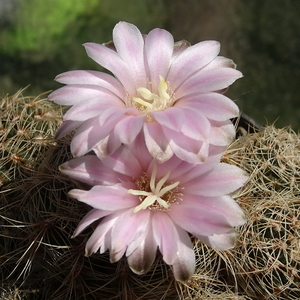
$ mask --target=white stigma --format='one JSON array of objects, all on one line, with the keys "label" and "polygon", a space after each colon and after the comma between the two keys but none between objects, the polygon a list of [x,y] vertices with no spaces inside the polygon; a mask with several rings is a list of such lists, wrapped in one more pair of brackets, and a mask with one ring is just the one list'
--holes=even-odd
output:
[{"label": "white stigma", "polygon": [[154,164],[153,169],[151,176],[150,183],[150,192],[139,190],[128,189],[128,193],[139,196],[145,196],[141,204],[134,208],[134,214],[140,210],[145,209],[152,205],[157,201],[157,203],[161,206],[166,209],[168,209],[170,205],[162,197],[168,192],[172,190],[177,187],[180,182],[179,181],[167,186],[162,187],[168,179],[170,175],[169,171],[163,178],[158,181],[156,185],[155,186],[155,182],[157,170],[156,164]]},{"label": "white stigma", "polygon": [[149,110],[160,111],[170,106],[170,96],[167,92],[168,88],[168,86],[166,82],[162,76],[159,76],[160,80],[160,82],[158,88],[158,94],[153,93],[148,89],[144,87],[137,88],[137,92],[140,94],[141,98],[137,97],[132,97],[133,102],[134,101],[143,107],[144,107]]}]

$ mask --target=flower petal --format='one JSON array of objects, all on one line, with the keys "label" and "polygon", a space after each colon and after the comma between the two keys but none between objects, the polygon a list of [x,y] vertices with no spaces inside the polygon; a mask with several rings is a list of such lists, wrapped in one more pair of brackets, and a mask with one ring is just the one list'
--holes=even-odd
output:
[{"label": "flower petal", "polygon": [[139,161],[131,151],[127,147],[123,146],[122,146],[113,154],[103,159],[102,158],[102,163],[108,168],[109,168],[115,172],[117,172],[116,176],[119,177],[118,174],[122,174],[126,175],[130,179],[139,177],[143,172],[143,170]]},{"label": "flower petal", "polygon": [[141,237],[135,241],[138,242],[138,247],[133,248],[136,250],[131,251],[131,247],[132,243],[128,246],[126,254],[129,266],[131,270],[135,273],[139,275],[144,274],[149,271],[155,259],[157,250],[157,246],[154,240],[151,226],[148,226],[148,230],[144,232],[144,234],[140,236]]},{"label": "flower petal", "polygon": [[111,75],[103,72],[86,70],[72,70],[74,71],[69,71],[58,75],[55,79],[57,81],[64,84],[79,85],[92,85],[101,87],[106,89],[110,91],[114,94],[121,99],[125,99],[126,95],[123,87],[117,79]]},{"label": "flower petal", "polygon": [[198,240],[199,239],[206,244],[217,250],[226,250],[231,249],[236,245],[237,237],[235,232],[233,228],[232,231],[228,233],[219,235],[215,234],[211,236],[197,236]]},{"label": "flower petal", "polygon": [[76,237],[78,235],[90,225],[94,222],[112,213],[110,212],[112,211],[107,211],[95,209],[92,209],[92,210],[88,212],[80,222],[75,230],[73,235],[72,238]]},{"label": "flower petal", "polygon": [[209,141],[211,144],[221,146],[225,146],[225,147],[232,143],[235,139],[236,135],[236,131],[234,126],[232,122],[229,120],[222,121],[218,121],[210,120],[211,128],[210,136]]},{"label": "flower petal", "polygon": [[185,116],[185,120],[183,125],[181,129],[181,132],[186,136],[197,141],[207,141],[209,137],[211,129],[211,126],[209,121],[205,115],[201,112],[198,110],[188,109],[184,108],[186,109],[183,109]]},{"label": "flower petal", "polygon": [[119,183],[120,181],[124,181],[128,180],[128,176],[115,172],[111,167],[106,167],[103,163],[97,156],[93,155],[87,155],[85,156],[76,158],[66,162],[59,167],[59,170],[64,174],[69,176],[74,179],[88,184],[92,186],[102,184],[106,185],[108,184],[113,185]]},{"label": "flower petal", "polygon": [[186,183],[185,184],[186,191],[191,194],[196,195],[212,197],[216,197],[233,192],[242,186],[247,181],[248,177],[244,171],[236,166],[223,163],[219,163],[221,164],[216,165],[213,170],[207,173],[200,178],[196,178]]},{"label": "flower petal", "polygon": [[180,86],[176,92],[177,99],[191,95],[203,93],[207,93],[220,90],[226,88],[239,78],[243,76],[241,72],[231,68],[213,68],[209,69],[203,70],[190,78],[183,84]]},{"label": "flower petal", "polygon": [[175,103],[175,107],[182,108],[187,108],[191,110],[195,110],[201,112],[206,118],[221,121],[227,120],[231,118],[239,116],[239,109],[237,105],[230,99],[223,95],[218,93],[204,93],[206,94],[189,95],[191,96],[184,97]]},{"label": "flower petal", "polygon": [[204,197],[192,195],[185,193],[184,202],[182,202],[183,205],[192,206],[200,206],[216,214],[223,215],[231,226],[239,226],[244,225],[246,221],[244,213],[240,206],[236,202],[233,198],[228,195],[217,197]]},{"label": "flower petal", "polygon": [[74,136],[71,143],[71,151],[74,156],[81,156],[92,150],[96,145],[110,133],[118,122],[122,115],[131,109],[122,109],[111,107],[106,110],[99,116],[97,116],[86,121],[79,127]]},{"label": "flower petal", "polygon": [[165,161],[166,161],[172,157],[173,153],[169,144],[169,142],[164,133],[159,123],[153,122],[149,122],[144,124],[144,131],[145,141],[148,149],[151,154],[157,161],[161,163]]},{"label": "flower petal", "polygon": [[177,281],[184,282],[190,279],[194,273],[195,271],[195,267],[196,263],[195,260],[195,256],[192,243],[191,242],[189,235],[183,230],[182,229],[177,227],[178,236],[177,249],[177,255],[172,265],[173,269],[174,276]]},{"label": "flower petal", "polygon": [[226,233],[231,230],[232,227],[224,216],[216,213],[208,208],[204,206],[202,207],[200,203],[199,204],[195,203],[195,205],[184,205],[184,198],[183,203],[178,205],[173,205],[171,210],[168,214],[174,223],[185,230],[195,235],[199,235],[200,234],[205,236],[215,234],[221,234]]},{"label": "flower petal", "polygon": [[177,250],[178,234],[177,229],[172,221],[166,213],[158,211],[153,214],[152,222],[154,239],[159,248],[164,260],[167,264],[172,265],[177,255]]},{"label": "flower petal", "polygon": [[117,184],[113,186],[102,186],[98,185],[94,186],[88,191],[74,189],[69,192],[70,197],[75,198],[82,202],[86,203],[94,208],[104,210],[111,210],[111,211],[133,207],[137,206],[139,203],[138,197],[128,193],[128,189],[135,188],[134,184],[127,183],[127,185],[125,188],[125,183],[121,184]]},{"label": "flower petal", "polygon": [[119,216],[112,229],[111,236],[112,240],[111,247],[111,252],[118,252],[122,250],[124,246],[128,246],[135,240],[140,236],[144,234],[147,229],[150,217],[150,211],[148,210],[139,211],[139,212],[134,214],[133,209],[129,209]]},{"label": "flower petal", "polygon": [[[142,35],[138,28],[134,25],[126,22],[120,22],[113,28],[113,39],[115,47],[117,52],[125,63],[130,66],[129,71],[131,74],[131,78],[134,84],[135,88],[143,86],[147,83],[147,77],[144,58],[144,40]],[[119,71],[118,69],[118,73],[113,73],[118,76]]]},{"label": "flower petal", "polygon": [[48,100],[53,101],[58,104],[65,105],[72,105],[81,103],[88,100],[93,100],[97,103],[102,103],[107,105],[110,104],[111,106],[124,107],[123,99],[118,98],[118,96],[105,88],[93,85],[67,85],[60,88],[51,93],[48,97]]},{"label": "flower petal", "polygon": [[184,123],[184,114],[183,110],[176,107],[171,107],[163,111],[155,111],[151,112],[151,114],[154,118],[160,125],[165,126],[175,131],[180,131]]},{"label": "flower petal", "polygon": [[65,136],[72,131],[77,128],[82,124],[82,121],[73,121],[65,120],[61,126],[58,129],[55,135],[55,138],[58,139],[59,139]]},{"label": "flower petal", "polygon": [[132,143],[142,128],[144,123],[145,115],[136,116],[132,116],[126,115],[123,119],[118,122],[115,127],[113,133],[116,137],[117,135],[120,142],[121,143],[125,144],[127,145]]},{"label": "flower petal", "polygon": [[104,253],[106,250],[110,248],[111,242],[111,230],[114,224],[119,216],[123,211],[120,211],[113,214],[106,216],[98,225],[93,233],[88,240],[86,245],[85,252],[85,256],[89,256],[94,253],[99,249],[100,253]]},{"label": "flower petal", "polygon": [[131,75],[130,67],[119,55],[119,54],[114,51],[103,45],[98,44],[94,43],[85,43],[84,46],[89,57],[91,58],[100,65],[112,72],[121,83],[124,87],[127,92],[131,94],[134,93],[136,88],[132,80]]},{"label": "flower petal", "polygon": [[167,79],[171,83],[177,94],[176,88],[180,86],[194,73],[198,71],[206,65],[210,63],[218,54],[220,50],[220,43],[216,41],[203,41],[187,48],[179,55],[172,61]]},{"label": "flower petal", "polygon": [[169,140],[169,144],[175,155],[181,159],[190,163],[203,163],[207,159],[208,153],[208,143],[205,141],[199,141],[190,138],[180,132],[176,132],[163,126],[163,131],[165,135]]},{"label": "flower petal", "polygon": [[145,53],[150,73],[150,79],[152,83],[152,88],[156,91],[157,87],[159,83],[159,75],[166,79],[166,77],[173,51],[174,44],[174,40],[172,35],[168,31],[161,29],[157,28],[149,32],[145,39]]}]

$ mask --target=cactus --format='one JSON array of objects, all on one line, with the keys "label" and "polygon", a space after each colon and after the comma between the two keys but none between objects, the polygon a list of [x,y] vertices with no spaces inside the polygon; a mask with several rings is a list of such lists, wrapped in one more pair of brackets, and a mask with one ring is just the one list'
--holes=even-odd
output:
[{"label": "cactus", "polygon": [[[235,298],[236,294],[232,289],[218,279],[215,270],[220,261],[219,253],[200,243],[195,240],[195,249],[198,258],[197,272],[190,282],[184,284],[175,282],[169,266],[165,265],[159,255],[150,272],[142,276],[136,275],[129,269],[125,258],[117,263],[111,264],[107,253],[84,257],[84,247],[91,230],[87,231],[74,239],[70,238],[78,223],[90,208],[84,204],[67,196],[67,192],[79,184],[59,173],[58,166],[71,158],[69,150],[70,136],[57,141],[52,138],[59,124],[62,114],[58,106],[53,106],[38,97],[23,97],[20,92],[13,96],[2,98],[2,129],[5,134],[1,137],[2,147],[1,173],[5,175],[0,196],[0,244],[5,246],[0,249],[0,289],[1,299],[43,300],[82,299],[160,299],[225,299],[247,300],[243,297]],[[16,153],[20,159],[13,164],[11,160],[12,153]],[[202,259],[207,254],[207,260]]]},{"label": "cactus", "polygon": [[53,136],[58,126],[61,122],[62,116],[61,109],[48,101],[42,98],[43,94],[37,97],[22,97],[24,89],[11,96],[6,95],[0,99],[0,108],[1,112],[0,117],[0,187],[13,179],[25,177],[34,169],[36,158],[43,150],[42,149],[54,143]]},{"label": "cactus", "polygon": [[67,196],[67,192],[79,184],[59,173],[58,166],[71,158],[69,150],[70,136],[57,141],[52,138],[61,121],[62,112],[60,108],[47,102],[39,97],[24,97],[20,92],[13,96],[3,98],[1,104],[1,161],[0,166],[2,185],[0,196],[0,245],[4,245],[0,250],[0,291],[1,299],[41,300],[84,299],[150,299],[178,299],[183,300],[196,299],[215,300],[300,299],[299,285],[300,249],[299,237],[300,221],[300,210],[299,189],[300,143],[298,135],[287,129],[276,129],[272,126],[267,127],[262,131],[240,137],[228,149],[223,158],[225,162],[238,165],[250,173],[250,180],[243,189],[237,192],[234,196],[245,212],[249,221],[246,225],[238,229],[240,237],[236,248],[228,251],[217,251],[196,240],[194,246],[197,259],[197,268],[193,277],[185,284],[176,282],[169,267],[158,257],[149,273],[142,276],[132,273],[128,266],[125,258],[116,263],[111,264],[107,253],[84,257],[84,247],[92,229],[87,229],[84,233],[74,239],[70,238],[78,223],[90,208],[84,204]]},{"label": "cactus", "polygon": [[238,165],[249,172],[250,176],[249,182],[239,194],[239,202],[247,215],[248,223],[239,229],[240,237],[237,247],[231,251],[226,252],[226,258],[230,261],[235,273],[236,280],[241,290],[253,299],[300,299],[300,210],[300,180],[299,176],[300,168],[300,143],[299,136],[289,128],[277,129],[272,126],[268,126],[263,131],[240,138],[230,146],[224,159],[228,162]]}]

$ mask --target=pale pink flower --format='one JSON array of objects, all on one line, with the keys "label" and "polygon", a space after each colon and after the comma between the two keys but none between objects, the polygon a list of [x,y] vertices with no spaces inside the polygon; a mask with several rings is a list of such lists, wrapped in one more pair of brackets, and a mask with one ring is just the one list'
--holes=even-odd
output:
[{"label": "pale pink flower", "polygon": [[99,71],[70,71],[57,76],[56,80],[67,85],[53,92],[48,99],[59,104],[72,106],[64,116],[64,122],[56,135],[60,137],[77,128],[71,144],[71,150],[74,156],[81,156],[92,150],[101,158],[113,153],[122,144],[131,144],[140,132],[144,132],[145,142],[152,156],[160,162],[168,161],[174,154],[187,162],[203,162],[207,157],[210,145],[219,146],[221,153],[234,138],[235,130],[229,119],[238,116],[239,110],[235,103],[221,93],[238,78],[242,77],[241,72],[237,71],[233,62],[229,59],[219,56],[220,44],[215,41],[205,41],[191,46],[184,41],[175,44],[172,36],[168,31],[156,28],[144,37],[135,25],[120,21],[113,30],[113,43],[101,45],[94,43],[84,44],[88,55],[99,64],[111,72],[114,76]]},{"label": "pale pink flower", "polygon": [[76,158],[63,164],[60,168],[62,172],[77,180],[92,186],[90,190],[75,189],[70,191],[70,196],[93,207],[91,211],[85,216],[78,226],[74,234],[75,237],[95,221],[100,221],[86,244],[86,255],[90,255],[98,250],[102,253],[109,249],[111,262],[116,262],[125,254],[131,269],[138,274],[143,274],[149,270],[159,249],[165,262],[172,266],[175,278],[181,281],[188,280],[194,272],[195,266],[195,256],[189,234],[190,233],[205,243],[217,249],[225,250],[234,247],[236,237],[234,226],[239,226],[245,223],[244,214],[236,202],[231,198],[230,193],[241,187],[248,178],[243,171],[235,166],[222,163],[216,163],[214,156],[210,155],[206,162],[199,164],[191,164],[181,160],[175,156],[163,163],[158,164],[148,151],[143,141],[144,137],[139,134],[135,141],[128,146],[122,146],[111,155],[101,160],[95,155],[88,155]]}]

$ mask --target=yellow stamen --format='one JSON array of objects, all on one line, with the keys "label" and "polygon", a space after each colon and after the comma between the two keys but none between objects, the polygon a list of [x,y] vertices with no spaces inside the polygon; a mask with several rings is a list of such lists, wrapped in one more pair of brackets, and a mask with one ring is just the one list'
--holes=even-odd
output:
[{"label": "yellow stamen", "polygon": [[148,108],[152,108],[152,104],[149,103],[145,101],[140,98],[134,97],[132,97],[133,100],[139,104],[143,106],[150,107]]}]

